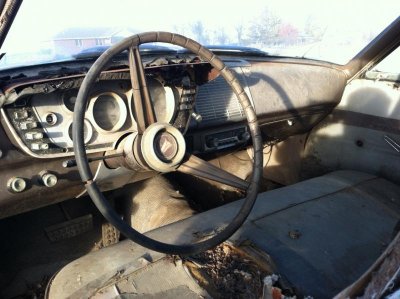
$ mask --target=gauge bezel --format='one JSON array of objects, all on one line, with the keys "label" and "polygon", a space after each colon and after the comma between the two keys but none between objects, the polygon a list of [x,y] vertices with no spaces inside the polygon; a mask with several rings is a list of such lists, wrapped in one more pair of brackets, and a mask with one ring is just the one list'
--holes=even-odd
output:
[{"label": "gauge bezel", "polygon": [[[127,120],[128,115],[128,111],[126,103],[122,97],[118,94],[114,92],[102,92],[91,98],[89,102],[88,112],[90,117],[93,121],[93,125],[98,132],[106,134],[114,133],[118,131],[123,127]],[[110,96],[114,99],[118,106],[120,115],[117,122],[111,129],[107,130],[103,128],[99,125],[94,112],[94,106],[97,100],[103,96]]]},{"label": "gauge bezel", "polygon": [[[74,96],[76,99],[78,91],[79,90],[72,89],[63,92],[60,97],[61,103],[62,108],[67,112],[69,113],[73,113],[73,108],[72,110],[66,105],[65,101],[70,98]],[[75,93],[75,97],[74,95]]]},{"label": "gauge bezel", "polygon": [[[85,138],[84,142],[86,145],[89,144],[94,134],[93,127],[91,123],[88,119],[84,119],[84,125],[86,129],[87,127],[87,135]],[[64,130],[64,136],[67,136],[69,140],[67,141],[69,141],[67,145],[69,147],[73,146],[73,142],[72,137],[69,132],[70,128],[71,128],[72,131],[72,121],[69,121],[65,129]]]},{"label": "gauge bezel", "polygon": [[166,99],[165,97],[166,103],[166,110],[167,120],[166,118],[165,122],[172,124],[173,121],[175,117],[177,109],[177,103],[176,94],[171,86],[165,86],[164,87],[166,94]]},{"label": "gauge bezel", "polygon": [[155,99],[154,96],[153,91],[158,88],[162,88],[165,94],[164,102],[165,100],[165,111],[163,111],[164,115],[165,115],[165,119],[159,119],[159,114],[158,116],[155,108],[156,117],[158,122],[172,123],[177,111],[177,103],[179,100],[177,99],[175,90],[171,87],[162,83],[159,79],[155,78],[147,78],[147,85],[148,85],[151,98],[154,109],[157,101],[159,99]]}]

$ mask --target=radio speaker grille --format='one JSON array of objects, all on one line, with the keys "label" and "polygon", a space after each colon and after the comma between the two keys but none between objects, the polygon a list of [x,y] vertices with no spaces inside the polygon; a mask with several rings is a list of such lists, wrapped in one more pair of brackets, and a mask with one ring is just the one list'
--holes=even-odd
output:
[{"label": "radio speaker grille", "polygon": [[[243,120],[245,117],[243,110],[235,94],[222,76],[219,76],[214,80],[200,86],[196,99],[196,111],[202,116],[203,122],[217,122],[236,121]],[[234,72],[237,78],[245,89],[246,84],[242,73]]]}]

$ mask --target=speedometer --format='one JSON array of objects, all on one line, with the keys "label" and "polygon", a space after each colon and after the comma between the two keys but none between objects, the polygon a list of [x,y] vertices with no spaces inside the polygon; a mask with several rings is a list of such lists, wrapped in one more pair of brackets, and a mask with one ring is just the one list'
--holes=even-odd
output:
[{"label": "speedometer", "polygon": [[[84,143],[87,144],[89,143],[93,135],[93,131],[92,127],[90,123],[87,119],[84,119],[84,128],[83,126],[84,134]],[[72,130],[73,130],[72,126],[72,122],[67,126],[68,128],[68,136],[71,141],[73,141],[73,134]],[[72,146],[72,145],[73,144],[69,145]]]},{"label": "speedometer", "polygon": [[68,90],[62,94],[62,101],[63,105],[68,111],[72,112],[74,111],[74,107],[76,100],[78,91],[76,90]]},{"label": "speedometer", "polygon": [[171,122],[175,113],[175,96],[173,90],[169,87],[163,85],[162,83],[155,79],[148,79],[147,83],[152,101],[157,120],[158,122],[162,122],[169,123]]},{"label": "speedometer", "polygon": [[125,103],[121,97],[117,94],[112,92],[107,92],[99,95],[92,100],[92,109],[93,119],[98,130],[105,133],[109,133],[118,131],[125,124],[127,117],[127,109]]}]

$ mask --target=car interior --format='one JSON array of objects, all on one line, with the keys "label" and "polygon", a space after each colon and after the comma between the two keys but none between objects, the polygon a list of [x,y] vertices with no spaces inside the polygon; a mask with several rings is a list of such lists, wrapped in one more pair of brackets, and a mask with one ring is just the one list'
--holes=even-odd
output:
[{"label": "car interior", "polygon": [[[399,62],[400,21],[398,17],[343,65],[314,59],[272,56],[252,48],[206,46],[182,34],[165,31],[142,32],[122,38],[109,46],[81,52],[75,60],[0,69],[0,234],[3,240],[0,250],[0,298],[368,298],[399,298],[400,286],[400,73],[382,72],[379,66]],[[4,24],[0,24],[0,33],[9,29],[22,1],[3,1]]]}]

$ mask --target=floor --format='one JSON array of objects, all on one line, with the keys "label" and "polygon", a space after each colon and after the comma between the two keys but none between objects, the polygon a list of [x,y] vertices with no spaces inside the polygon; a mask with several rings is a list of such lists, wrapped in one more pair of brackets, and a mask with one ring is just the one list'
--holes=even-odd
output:
[{"label": "floor", "polygon": [[[91,251],[96,250],[101,247],[102,234],[101,229],[102,218],[88,197],[78,200],[67,201],[62,205],[54,205],[6,219],[0,220],[0,234],[3,240],[0,250],[1,261],[0,272],[0,298],[10,298],[25,294],[26,295],[33,294],[41,291],[42,286],[53,274],[69,262]],[[75,237],[51,242],[46,232],[47,228],[84,215],[92,215],[93,223],[92,229]]]}]

